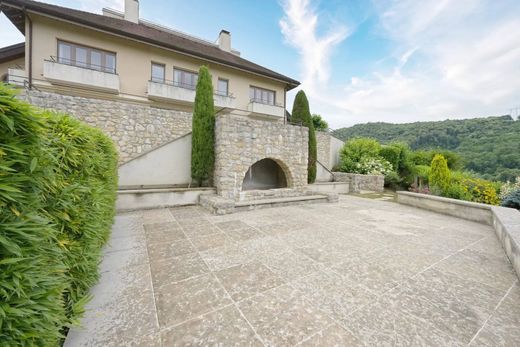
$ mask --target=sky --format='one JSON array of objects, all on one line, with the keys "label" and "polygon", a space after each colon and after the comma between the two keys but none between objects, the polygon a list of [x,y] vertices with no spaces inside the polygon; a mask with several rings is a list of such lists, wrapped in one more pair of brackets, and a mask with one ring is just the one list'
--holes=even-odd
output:
[{"label": "sky", "polygon": [[[288,94],[288,111],[292,109],[292,101],[298,89],[303,89],[307,95],[312,113],[318,113],[334,128],[369,122],[389,122],[396,123],[520,114],[520,0],[512,0],[265,0],[261,1],[245,0],[206,0],[178,1],[140,0],[140,17],[214,42],[222,28],[231,31],[232,46],[240,51],[244,58],[301,81],[301,86]],[[123,0],[47,0],[46,2],[98,13],[105,7],[123,10]],[[22,37],[2,13],[0,17],[0,47],[23,41]]]}]

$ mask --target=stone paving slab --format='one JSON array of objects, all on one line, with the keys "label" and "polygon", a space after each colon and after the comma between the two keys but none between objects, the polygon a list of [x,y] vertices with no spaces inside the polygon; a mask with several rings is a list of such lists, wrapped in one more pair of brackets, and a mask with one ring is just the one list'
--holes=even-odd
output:
[{"label": "stone paving slab", "polygon": [[518,280],[491,227],[390,202],[342,195],[338,204],[315,204],[250,211],[215,217],[197,206],[131,212],[116,216],[111,239],[105,250],[100,281],[92,290],[93,298],[79,327],[70,330],[65,346],[199,346],[214,345],[231,346],[372,346],[387,345],[430,346],[520,346],[520,288]]}]

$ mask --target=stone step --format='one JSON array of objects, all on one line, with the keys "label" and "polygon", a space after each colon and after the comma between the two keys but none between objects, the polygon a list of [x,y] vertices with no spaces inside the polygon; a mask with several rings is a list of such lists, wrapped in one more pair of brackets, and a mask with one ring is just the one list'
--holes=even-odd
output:
[{"label": "stone step", "polygon": [[198,204],[199,200],[199,196],[202,194],[215,193],[215,188],[198,188],[150,188],[138,189],[118,190],[118,195],[116,203],[116,207],[117,211],[127,211],[143,209],[148,209]]},{"label": "stone step", "polygon": [[297,205],[310,203],[314,203],[329,202],[329,197],[326,195],[316,194],[314,195],[305,195],[288,197],[284,197],[268,199],[253,200],[239,201],[235,203],[235,211],[251,210],[263,208],[279,207],[284,206]]}]

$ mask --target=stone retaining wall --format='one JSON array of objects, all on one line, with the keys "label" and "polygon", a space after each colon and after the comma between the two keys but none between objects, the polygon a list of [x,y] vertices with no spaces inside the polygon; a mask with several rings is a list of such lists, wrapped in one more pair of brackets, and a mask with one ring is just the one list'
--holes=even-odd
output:
[{"label": "stone retaining wall", "polygon": [[19,97],[36,106],[46,109],[51,109],[70,114],[83,121],[102,130],[113,139],[119,149],[120,163],[124,163],[140,154],[157,147],[169,141],[179,137],[191,131],[191,113],[174,110],[162,109],[140,104],[72,96],[33,90],[23,92]]},{"label": "stone retaining wall", "polygon": [[384,190],[384,175],[366,175],[351,173],[337,172],[333,172],[335,182],[350,182],[349,191],[352,193],[358,193],[364,190],[370,191],[381,192]]},{"label": "stone retaining wall", "polygon": [[231,114],[218,115],[216,120],[215,137],[215,168],[214,183],[219,195],[228,199],[239,200],[242,189],[242,183],[248,168],[261,159],[269,158],[277,162],[283,170],[287,180],[288,188],[303,192],[307,184],[307,166],[308,132],[307,127],[288,125]]}]

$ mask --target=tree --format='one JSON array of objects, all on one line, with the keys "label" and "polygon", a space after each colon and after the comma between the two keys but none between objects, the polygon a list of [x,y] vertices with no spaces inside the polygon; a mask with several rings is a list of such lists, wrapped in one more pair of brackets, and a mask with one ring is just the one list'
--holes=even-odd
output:
[{"label": "tree", "polygon": [[308,183],[313,183],[316,178],[317,147],[315,131],[309,107],[308,100],[303,90],[300,90],[297,94],[294,101],[291,117],[291,121],[295,123],[300,123],[309,129],[308,132],[309,137],[308,142]]},{"label": "tree", "polygon": [[312,114],[312,120],[315,130],[322,131],[328,131],[329,127],[328,123],[318,114]]},{"label": "tree", "polygon": [[431,168],[430,172],[429,179],[430,188],[433,188],[433,190],[437,190],[437,193],[444,194],[447,190],[449,188],[451,176],[450,171],[448,168],[447,161],[441,154],[436,154],[432,160],[431,164]]},{"label": "tree", "polygon": [[215,159],[214,148],[215,137],[214,133],[215,123],[215,119],[213,93],[213,88],[209,69],[205,66],[201,66],[199,70],[198,81],[196,87],[196,93],[193,112],[192,123],[192,143],[191,166],[191,178],[198,184],[205,184],[212,180]]}]

